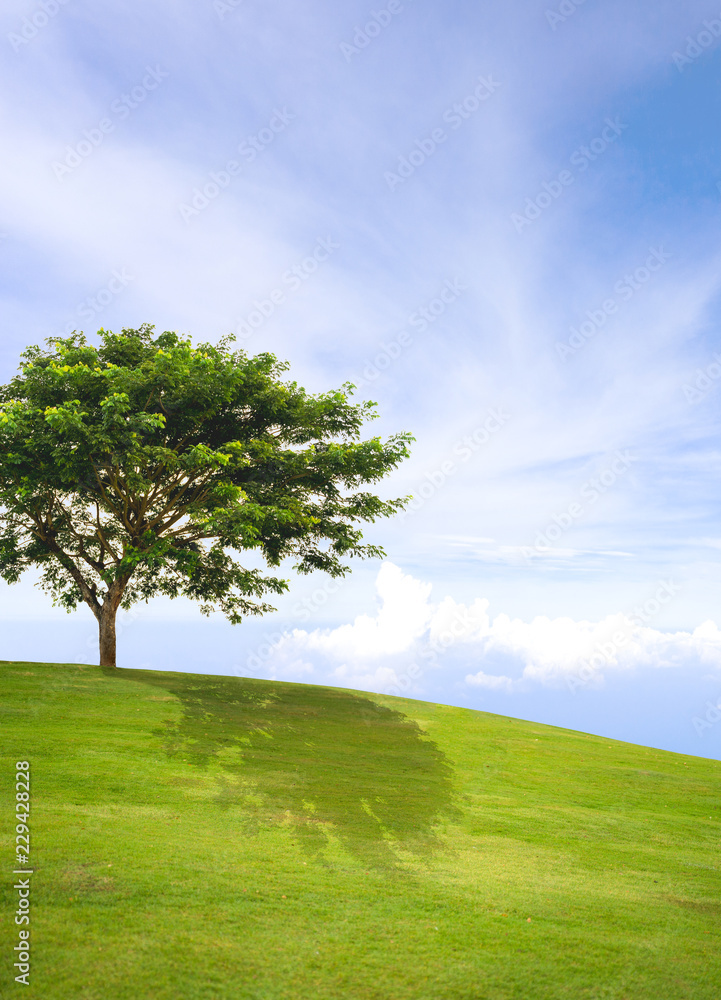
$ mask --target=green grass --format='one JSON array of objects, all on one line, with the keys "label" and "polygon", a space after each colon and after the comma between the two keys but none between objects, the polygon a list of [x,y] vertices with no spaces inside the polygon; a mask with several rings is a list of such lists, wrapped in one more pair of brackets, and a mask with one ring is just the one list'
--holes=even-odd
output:
[{"label": "green grass", "polygon": [[[721,861],[719,857],[721,762],[688,757],[485,713],[337,689],[254,680],[67,665],[4,663],[0,665],[0,826],[4,855],[0,903],[0,995],[70,1000],[281,1000],[715,1000],[721,993]],[[14,984],[10,957],[16,938],[12,884],[15,760],[32,762],[32,986]]]}]

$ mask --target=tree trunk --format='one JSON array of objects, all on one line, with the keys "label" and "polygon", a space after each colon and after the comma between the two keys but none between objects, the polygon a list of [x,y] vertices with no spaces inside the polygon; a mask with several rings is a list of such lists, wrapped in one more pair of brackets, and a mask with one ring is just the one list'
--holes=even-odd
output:
[{"label": "tree trunk", "polygon": [[100,666],[116,667],[116,619],[117,607],[112,604],[106,602],[102,609],[99,621],[99,642]]},{"label": "tree trunk", "polygon": [[117,578],[110,585],[97,615],[99,623],[99,641],[100,665],[116,668],[116,615],[129,580],[129,576]]}]

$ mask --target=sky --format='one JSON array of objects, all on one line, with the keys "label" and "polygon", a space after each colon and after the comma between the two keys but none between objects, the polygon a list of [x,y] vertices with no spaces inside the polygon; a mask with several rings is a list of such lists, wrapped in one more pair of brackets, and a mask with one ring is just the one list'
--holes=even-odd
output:
[{"label": "sky", "polygon": [[[290,362],[292,378],[316,392],[354,382],[357,398],[377,400],[380,416],[368,433],[413,432],[413,456],[379,487],[385,497],[414,495],[405,515],[367,527],[366,540],[384,546],[386,560],[357,563],[344,583],[295,576],[275,615],[233,627],[183,601],[143,604],[124,618],[119,665],[251,675],[393,693],[521,717],[702,756],[721,757],[721,452],[718,445],[721,410],[721,86],[721,0],[563,0],[350,2],[263,0],[111,0],[100,5],[74,0],[6,0],[0,13],[3,152],[0,168],[0,382],[11,379],[23,348],[68,331],[131,328],[147,322],[211,343],[231,332],[248,352],[270,351]],[[29,577],[13,587],[0,583],[0,657],[93,662],[96,639],[91,613],[55,610]]]}]

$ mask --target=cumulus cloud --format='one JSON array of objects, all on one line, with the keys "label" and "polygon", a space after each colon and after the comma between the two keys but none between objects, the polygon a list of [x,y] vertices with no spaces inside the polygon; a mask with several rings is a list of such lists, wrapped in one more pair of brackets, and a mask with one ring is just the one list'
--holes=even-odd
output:
[{"label": "cumulus cloud", "polygon": [[[431,600],[431,585],[404,573],[388,561],[381,568],[376,581],[378,608],[376,615],[365,614],[339,627],[308,631],[297,629],[284,634],[273,648],[272,667],[276,676],[290,676],[303,663],[302,673],[325,676],[334,683],[375,691],[424,691],[424,683],[445,672],[447,682],[498,692],[526,691],[537,685],[548,687],[602,684],[607,673],[698,664],[721,667],[721,632],[714,621],[706,621],[691,632],[663,632],[652,627],[651,620],[676,593],[673,583],[659,584],[654,597],[632,611],[614,614],[596,622],[536,615],[530,622],[501,613],[490,615],[488,599],[480,598],[466,605],[448,596],[436,603]],[[504,673],[493,671],[501,662]]]},{"label": "cumulus cloud", "polygon": [[308,648],[339,657],[357,660],[387,656],[407,650],[428,628],[432,614],[429,600],[432,587],[402,573],[401,569],[388,562],[383,564],[376,580],[376,590],[381,603],[376,617],[361,615],[351,624],[343,625],[331,631],[295,632],[294,637]]}]

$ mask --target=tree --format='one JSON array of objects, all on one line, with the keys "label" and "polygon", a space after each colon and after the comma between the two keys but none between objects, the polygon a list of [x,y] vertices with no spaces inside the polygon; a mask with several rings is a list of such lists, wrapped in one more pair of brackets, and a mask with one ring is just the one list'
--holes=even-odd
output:
[{"label": "tree", "polygon": [[281,378],[288,365],[267,352],[254,357],[230,349],[233,337],[195,347],[172,331],[156,336],[151,325],[116,333],[100,330],[96,347],[82,334],[48,340],[46,350],[34,345],[23,352],[18,375],[0,389],[0,577],[12,584],[33,565],[41,570],[40,586],[70,612],[85,601],[99,623],[100,665],[116,666],[116,614],[157,594],[197,600],[204,615],[219,609],[235,625],[245,616],[275,610],[261,598],[287,590],[287,581],[240,564],[239,553],[257,550],[270,568],[293,556],[300,574],[321,570],[335,577],[348,573],[343,556],[383,557],[380,547],[363,543],[359,525],[402,510],[407,498],[384,501],[360,487],[380,480],[409,454],[410,434],[359,440],[362,423],[377,416],[374,403],[351,404],[352,384],[316,396]]}]

